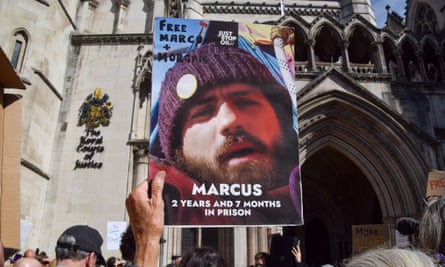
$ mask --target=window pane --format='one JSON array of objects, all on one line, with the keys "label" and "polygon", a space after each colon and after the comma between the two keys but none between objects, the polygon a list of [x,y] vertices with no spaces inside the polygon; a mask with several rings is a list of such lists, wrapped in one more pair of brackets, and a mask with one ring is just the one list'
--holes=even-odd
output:
[{"label": "window pane", "polygon": [[18,40],[16,40],[14,47],[13,53],[12,57],[11,62],[14,68],[17,68],[18,62],[19,60],[22,47],[22,42]]}]

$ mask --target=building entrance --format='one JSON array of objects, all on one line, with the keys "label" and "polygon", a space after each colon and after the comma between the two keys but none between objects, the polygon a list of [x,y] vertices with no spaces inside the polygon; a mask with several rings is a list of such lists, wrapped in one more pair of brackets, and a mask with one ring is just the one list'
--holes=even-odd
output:
[{"label": "building entrance", "polygon": [[286,234],[290,235],[294,234],[302,240],[301,245],[305,262],[317,266],[328,263],[334,264],[351,255],[352,247],[352,236],[351,229],[352,225],[369,224],[383,224],[381,209],[379,205],[377,196],[369,181],[372,177],[371,173],[366,174],[361,171],[353,161],[334,148],[328,146],[321,149],[305,161],[301,169],[303,189],[304,217],[304,226],[287,229]]}]

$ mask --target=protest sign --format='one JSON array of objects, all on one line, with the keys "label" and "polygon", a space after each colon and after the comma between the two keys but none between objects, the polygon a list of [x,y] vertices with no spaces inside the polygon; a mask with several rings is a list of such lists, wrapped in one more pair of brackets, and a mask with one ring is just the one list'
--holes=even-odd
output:
[{"label": "protest sign", "polygon": [[429,172],[428,176],[428,180],[426,192],[426,197],[441,196],[445,195],[445,171],[435,170]]},{"label": "protest sign", "polygon": [[149,177],[160,170],[166,170],[167,174],[164,195],[166,206],[166,225],[202,226],[259,225],[302,225],[301,185],[298,156],[298,136],[293,54],[294,35],[292,29],[287,27],[215,21],[166,18],[156,18],[155,22],[152,71],[151,120]]},{"label": "protest sign", "polygon": [[391,240],[389,228],[389,225],[385,224],[377,224],[375,225],[352,225],[352,237],[353,249],[352,253],[354,254],[359,253],[365,251],[369,249],[380,247],[391,247]]}]

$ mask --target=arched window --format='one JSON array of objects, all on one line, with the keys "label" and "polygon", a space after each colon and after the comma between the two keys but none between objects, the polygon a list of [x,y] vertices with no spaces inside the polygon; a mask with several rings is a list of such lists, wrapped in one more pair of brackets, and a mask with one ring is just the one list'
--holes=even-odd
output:
[{"label": "arched window", "polygon": [[316,36],[316,40],[314,50],[316,58],[316,61],[323,62],[336,62],[340,60],[341,54],[341,41],[340,37],[334,29],[328,25],[322,25],[320,29]]},{"label": "arched window", "polygon": [[420,70],[417,58],[416,56],[417,52],[414,45],[409,41],[404,41],[403,45],[402,46],[402,57],[403,65],[405,72],[405,73],[407,80],[417,82],[422,81],[421,73]]},{"label": "arched window", "polygon": [[397,54],[396,47],[393,41],[386,37],[383,40],[383,47],[384,55],[387,66],[386,66],[388,71],[391,75],[393,81],[398,80],[403,77],[402,76],[401,67],[397,64],[399,64],[397,57]]},{"label": "arched window", "polygon": [[23,65],[23,63],[28,44],[28,37],[26,33],[22,30],[15,32],[12,39],[11,52],[10,51],[11,59],[11,63],[14,68],[17,72],[21,72]]},{"label": "arched window", "polygon": [[420,3],[417,8],[415,18],[415,22],[414,31],[417,33],[433,33],[437,31],[437,20],[433,10],[428,4],[424,3]]}]

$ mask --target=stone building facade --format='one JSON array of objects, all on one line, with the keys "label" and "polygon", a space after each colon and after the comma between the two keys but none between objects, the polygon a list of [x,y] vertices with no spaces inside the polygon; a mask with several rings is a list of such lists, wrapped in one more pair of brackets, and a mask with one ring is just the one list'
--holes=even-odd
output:
[{"label": "stone building facade", "polygon": [[[407,0],[405,19],[388,8],[387,24],[382,28],[377,28],[370,0],[285,1],[284,16],[279,2],[253,1],[203,1],[69,0],[3,0],[0,4],[0,44],[15,68],[26,88],[23,94],[20,210],[22,246],[42,249],[52,254],[57,236],[71,224],[87,224],[98,228],[108,241],[113,241],[106,223],[128,221],[124,204],[126,194],[147,175],[151,71],[151,51],[154,18],[160,16],[250,22],[291,26],[295,29],[296,38],[295,51],[300,139],[299,149],[302,175],[305,225],[300,227],[171,228],[165,230],[160,266],[166,265],[171,257],[197,245],[210,245],[220,250],[233,266],[240,267],[250,265],[256,252],[269,250],[269,239],[274,234],[300,238],[306,262],[333,263],[351,254],[351,225],[389,224],[393,231],[395,221],[402,216],[418,216],[422,209],[428,170],[444,169],[445,137],[445,7],[443,1]],[[81,114],[95,100],[106,115],[95,121],[87,121]],[[104,246],[106,257],[120,253]],[[98,123],[95,131],[86,130],[86,123]]]}]

